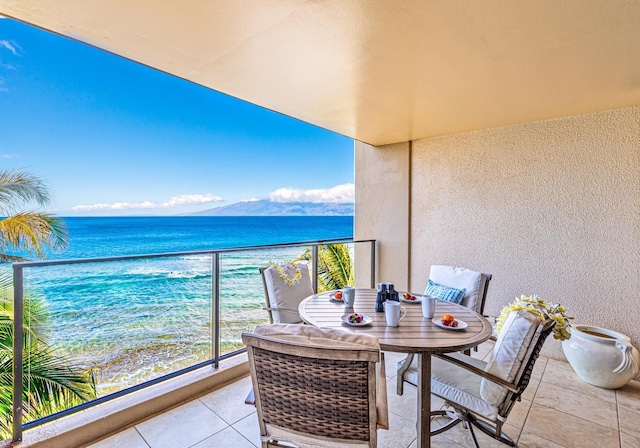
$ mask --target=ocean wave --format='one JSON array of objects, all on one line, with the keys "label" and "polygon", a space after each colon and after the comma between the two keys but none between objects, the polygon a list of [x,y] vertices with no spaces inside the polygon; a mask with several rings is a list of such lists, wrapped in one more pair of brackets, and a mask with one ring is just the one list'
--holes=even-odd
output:
[{"label": "ocean wave", "polygon": [[180,278],[191,279],[205,278],[211,276],[210,270],[200,269],[179,270],[153,267],[140,267],[129,270],[125,275],[158,277],[164,277],[174,279],[182,279]]}]

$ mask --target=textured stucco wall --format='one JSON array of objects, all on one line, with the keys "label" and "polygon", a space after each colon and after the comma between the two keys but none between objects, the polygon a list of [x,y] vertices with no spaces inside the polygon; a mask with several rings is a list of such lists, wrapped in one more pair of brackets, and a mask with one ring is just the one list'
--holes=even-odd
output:
[{"label": "textured stucco wall", "polygon": [[[637,348],[640,344],[640,106],[562,119],[538,122],[416,141],[412,143],[411,168],[410,269],[410,289],[417,292],[425,288],[430,264],[447,264],[463,266],[494,274],[485,310],[490,314],[497,314],[505,303],[522,294],[536,294],[551,301],[563,303],[576,322],[606,327],[628,334]],[[553,340],[545,345],[545,351],[549,356],[563,357],[560,344]]]},{"label": "textured stucco wall", "polygon": [[[377,281],[392,281],[399,290],[407,290],[409,275],[408,265],[410,246],[409,242],[410,158],[410,143],[404,143],[379,147],[375,147],[359,142],[355,142],[355,205],[354,234],[356,239],[377,239]],[[369,287],[369,247],[356,247],[356,286]]]}]

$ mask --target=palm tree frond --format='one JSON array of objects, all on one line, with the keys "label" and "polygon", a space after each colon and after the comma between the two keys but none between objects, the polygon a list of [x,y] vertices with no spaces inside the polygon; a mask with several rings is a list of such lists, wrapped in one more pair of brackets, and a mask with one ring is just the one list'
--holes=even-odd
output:
[{"label": "palm tree frond", "polygon": [[[96,397],[96,386],[93,371],[86,371],[74,366],[69,359],[56,353],[56,348],[46,343],[46,324],[48,313],[43,300],[38,296],[25,295],[23,299],[23,379],[22,402],[26,421],[50,415]],[[24,261],[23,257],[9,252],[24,252],[42,258],[44,249],[59,251],[66,249],[69,243],[69,235],[64,221],[52,214],[29,211],[14,213],[15,209],[27,203],[33,202],[44,206],[50,199],[48,190],[39,178],[19,171],[0,171],[0,213],[9,216],[0,220],[0,262]],[[13,388],[13,366],[14,306],[12,272],[0,264],[0,440],[11,437]]]},{"label": "palm tree frond", "polygon": [[50,200],[50,194],[48,189],[41,179],[31,174],[16,170],[8,170],[4,171],[0,171],[0,208],[8,212],[10,207],[17,206],[31,202],[36,202],[39,206],[46,205]]},{"label": "palm tree frond", "polygon": [[[340,289],[346,286],[354,284],[354,273],[352,257],[350,251],[349,246],[345,244],[339,243],[318,247],[318,292]],[[312,257],[312,252],[311,248],[307,248],[304,253],[300,256],[300,260],[310,261]]]},{"label": "palm tree frond", "polygon": [[[56,251],[61,251],[67,248],[69,243],[69,235],[64,221],[54,215],[34,212],[21,212],[0,221],[0,243],[4,253],[8,250],[23,251],[36,255],[40,259],[43,255],[43,249],[47,248]],[[2,253],[0,257],[0,261],[9,261],[12,256]]]}]

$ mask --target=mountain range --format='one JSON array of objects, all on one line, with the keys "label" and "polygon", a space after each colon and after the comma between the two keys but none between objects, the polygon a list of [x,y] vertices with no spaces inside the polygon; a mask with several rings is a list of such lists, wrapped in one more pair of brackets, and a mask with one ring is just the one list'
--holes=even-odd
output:
[{"label": "mountain range", "polygon": [[350,216],[354,215],[354,203],[322,203],[300,202],[278,202],[267,200],[252,201],[242,202],[191,213],[187,216],[276,216],[280,215],[287,216]]}]

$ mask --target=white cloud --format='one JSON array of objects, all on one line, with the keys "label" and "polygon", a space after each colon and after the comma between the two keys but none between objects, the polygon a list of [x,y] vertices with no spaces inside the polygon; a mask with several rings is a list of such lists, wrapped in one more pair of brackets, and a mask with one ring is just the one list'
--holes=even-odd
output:
[{"label": "white cloud", "polygon": [[194,194],[192,195],[181,195],[172,197],[168,201],[161,203],[155,203],[150,201],[146,201],[138,203],[121,202],[111,203],[100,203],[88,205],[78,205],[71,208],[75,211],[95,211],[118,210],[145,209],[161,209],[185,206],[199,205],[222,201],[222,198],[209,194]]},{"label": "white cloud", "polygon": [[350,183],[345,184],[338,185],[328,189],[314,189],[306,190],[290,188],[280,188],[264,196],[249,199],[248,201],[265,200],[269,200],[275,202],[304,202],[319,203],[323,202],[330,203],[354,203],[354,185]]},{"label": "white cloud", "polygon": [[[5,153],[7,154],[2,154],[2,156],[1,157],[5,159],[13,159],[20,158],[20,156],[19,154],[11,153]],[[0,89],[1,91],[1,87]]]},{"label": "white cloud", "polygon": [[9,50],[13,55],[18,55],[18,52],[19,46],[7,40],[0,40],[0,48],[5,48]]}]

